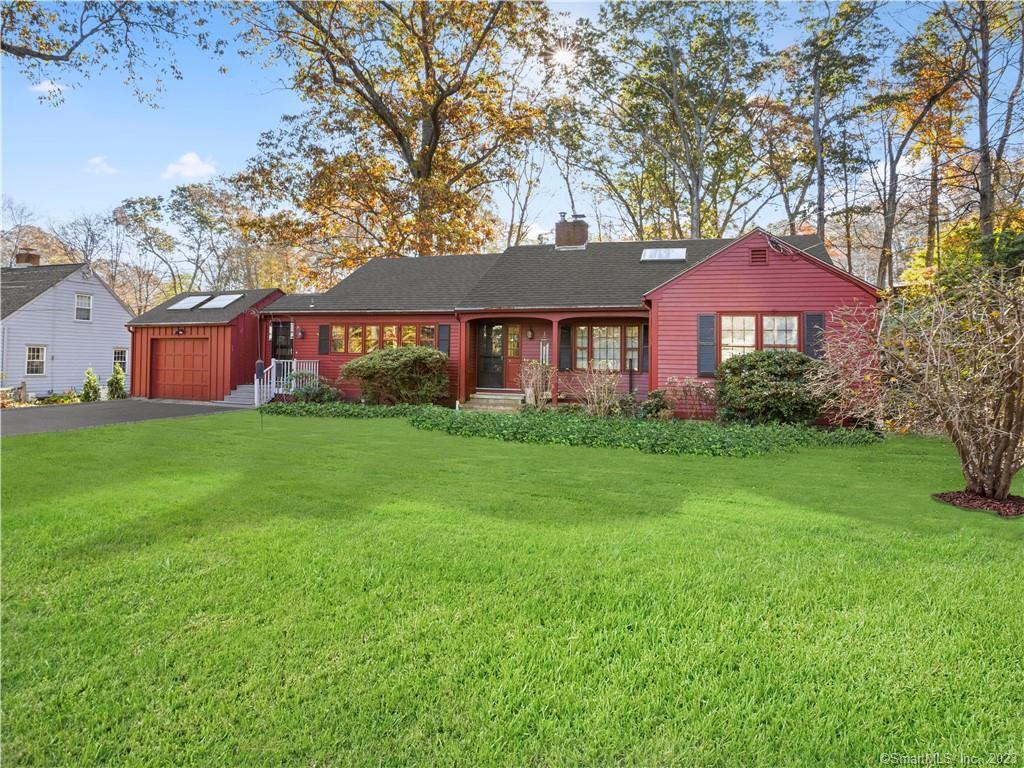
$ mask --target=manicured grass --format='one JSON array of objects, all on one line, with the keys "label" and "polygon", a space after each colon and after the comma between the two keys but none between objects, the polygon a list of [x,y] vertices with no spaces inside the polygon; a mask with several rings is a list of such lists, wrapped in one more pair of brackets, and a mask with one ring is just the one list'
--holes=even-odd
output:
[{"label": "manicured grass", "polygon": [[817,449],[753,458],[654,456],[624,450],[517,444],[417,431],[403,421],[264,417],[248,412],[7,439],[3,446],[3,765],[727,765],[878,765],[880,753],[1024,753],[1024,597],[1024,524],[938,504],[928,494],[962,486],[954,454],[945,442],[906,438],[872,446]]}]

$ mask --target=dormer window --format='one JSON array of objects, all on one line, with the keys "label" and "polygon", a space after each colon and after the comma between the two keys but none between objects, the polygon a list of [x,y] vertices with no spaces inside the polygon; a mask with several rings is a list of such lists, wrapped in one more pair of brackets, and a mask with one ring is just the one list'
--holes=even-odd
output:
[{"label": "dormer window", "polygon": [[750,261],[751,265],[768,265],[768,259],[767,250],[762,248],[763,249],[751,249],[749,253]]}]

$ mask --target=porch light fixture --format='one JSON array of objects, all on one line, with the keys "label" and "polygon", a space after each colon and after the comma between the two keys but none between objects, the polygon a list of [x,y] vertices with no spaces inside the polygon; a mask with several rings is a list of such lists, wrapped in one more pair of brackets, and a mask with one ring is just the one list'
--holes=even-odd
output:
[{"label": "porch light fixture", "polygon": [[534,339],[534,332],[532,326],[528,326],[526,333],[526,338],[530,340]]},{"label": "porch light fixture", "polygon": [[184,335],[185,333],[185,328],[183,327],[176,327],[174,331],[175,336],[176,335]]},{"label": "porch light fixture", "polygon": [[297,330],[298,338],[300,339],[304,339],[305,337],[305,333],[303,328],[299,327]]}]

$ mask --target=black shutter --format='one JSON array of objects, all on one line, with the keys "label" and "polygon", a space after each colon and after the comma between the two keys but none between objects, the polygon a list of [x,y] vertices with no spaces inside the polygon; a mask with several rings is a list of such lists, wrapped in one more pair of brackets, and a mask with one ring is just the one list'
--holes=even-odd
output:
[{"label": "black shutter", "polygon": [[804,335],[803,340],[804,354],[814,359],[818,359],[822,358],[824,349],[824,341],[825,317],[823,313],[804,313]]},{"label": "black shutter", "polygon": [[697,355],[697,363],[698,375],[702,377],[714,377],[717,367],[717,342],[716,335],[717,329],[716,314],[703,314],[698,316],[697,340],[698,344]]},{"label": "black shutter", "polygon": [[572,329],[570,325],[561,325],[559,329],[559,340],[558,369],[562,371],[569,371],[572,367]]},{"label": "black shutter", "polygon": [[438,326],[437,349],[450,356],[450,324],[439,324]]},{"label": "black shutter", "polygon": [[330,353],[331,330],[329,325],[319,325],[318,352],[321,355],[326,355]]},{"label": "black shutter", "polygon": [[641,329],[642,338],[641,343],[641,359],[639,369],[642,372],[647,372],[649,369],[649,326],[645,323]]}]

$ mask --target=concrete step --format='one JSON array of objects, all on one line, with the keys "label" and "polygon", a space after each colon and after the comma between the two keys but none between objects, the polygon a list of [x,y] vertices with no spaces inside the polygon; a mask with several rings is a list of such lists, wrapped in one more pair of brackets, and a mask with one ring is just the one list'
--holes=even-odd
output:
[{"label": "concrete step", "polygon": [[523,396],[519,394],[493,393],[474,393],[461,407],[466,410],[514,412],[520,409],[523,402]]},{"label": "concrete step", "polygon": [[248,408],[255,408],[255,394],[253,385],[239,385],[232,390],[221,402],[226,405]]}]

